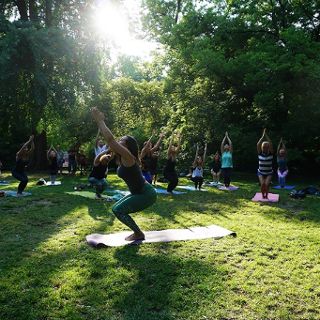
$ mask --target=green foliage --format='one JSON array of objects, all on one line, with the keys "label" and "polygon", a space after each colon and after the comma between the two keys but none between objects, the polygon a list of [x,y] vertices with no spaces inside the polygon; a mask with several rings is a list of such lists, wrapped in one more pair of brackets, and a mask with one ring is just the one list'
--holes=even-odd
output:
[{"label": "green foliage", "polygon": [[[225,7],[221,1],[194,3],[186,1],[180,11],[180,18],[174,22],[173,16],[177,9],[178,2],[174,1],[149,0],[144,2],[148,12],[145,18],[145,25],[155,37],[167,47],[168,76],[165,80],[166,93],[174,107],[174,114],[171,118],[172,126],[181,124],[185,127],[187,143],[191,145],[197,140],[201,141],[205,138],[214,145],[213,150],[217,148],[224,131],[228,130],[234,142],[235,152],[240,167],[253,166],[255,161],[255,144],[263,127],[267,127],[275,144],[282,135],[287,141],[288,147],[300,151],[291,153],[295,162],[303,160],[310,165],[319,157],[318,144],[319,138],[318,123],[320,119],[319,94],[320,68],[319,21],[317,17],[319,6],[317,1],[228,1]],[[161,19],[162,12],[166,13],[167,19]]]}]

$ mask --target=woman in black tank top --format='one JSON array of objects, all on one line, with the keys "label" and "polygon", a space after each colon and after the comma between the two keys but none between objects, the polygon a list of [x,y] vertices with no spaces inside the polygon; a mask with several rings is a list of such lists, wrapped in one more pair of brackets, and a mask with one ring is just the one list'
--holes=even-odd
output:
[{"label": "woman in black tank top", "polygon": [[111,154],[109,150],[105,150],[96,156],[93,163],[93,167],[88,179],[90,184],[96,188],[96,199],[102,199],[101,195],[106,187],[107,187],[106,177],[108,170],[108,165],[112,158],[113,158],[113,154]]},{"label": "woman in black tank top", "polygon": [[58,171],[58,167],[57,150],[52,146],[51,145],[47,153],[47,158],[49,162],[49,172],[51,184],[55,184],[55,182],[57,175]]},{"label": "woman in black tank top", "polygon": [[163,172],[164,176],[168,181],[167,192],[172,194],[174,189],[175,189],[178,184],[178,177],[177,173],[175,169],[176,161],[177,156],[180,150],[181,142],[181,135],[178,135],[178,143],[177,147],[173,146],[173,139],[174,135],[172,134],[167,153],[167,161]]},{"label": "woman in black tank top", "polygon": [[125,238],[128,241],[144,240],[145,238],[144,234],[129,214],[140,211],[152,205],[156,200],[156,193],[153,187],[145,181],[140,168],[139,149],[136,140],[130,136],[123,136],[118,143],[104,121],[104,114],[96,108],[92,108],[92,115],[111,150],[120,158],[120,164],[118,170],[118,176],[124,180],[130,190],[130,194],[120,200],[112,207],[112,211],[120,221],[130,228],[134,233]]},{"label": "woman in black tank top", "polygon": [[34,137],[32,134],[29,139],[16,154],[16,165],[12,172],[13,177],[20,181],[17,192],[17,196],[21,196],[28,182],[28,178],[25,172],[25,167],[28,165],[29,159],[32,154],[34,150]]},{"label": "woman in black tank top", "polygon": [[152,184],[154,177],[156,173],[157,161],[155,161],[155,155],[159,148],[161,143],[164,136],[164,135],[165,134],[161,133],[157,142],[153,147],[151,140],[152,139],[152,135],[149,140],[144,143],[144,147],[141,151],[140,157],[142,166],[142,173],[148,183]]}]

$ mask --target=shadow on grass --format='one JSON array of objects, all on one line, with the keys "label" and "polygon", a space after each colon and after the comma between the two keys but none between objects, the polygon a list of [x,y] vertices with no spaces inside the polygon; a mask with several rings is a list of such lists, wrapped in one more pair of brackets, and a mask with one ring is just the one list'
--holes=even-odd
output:
[{"label": "shadow on grass", "polygon": [[121,248],[116,250],[114,256],[123,268],[129,271],[134,270],[134,279],[124,287],[123,294],[115,299],[113,306],[121,315],[121,318],[126,320],[161,319],[172,320],[177,318],[182,319],[193,313],[197,313],[208,301],[214,301],[215,297],[223,293],[223,272],[213,265],[190,258],[182,259],[170,251],[171,246],[167,244],[161,244],[157,246],[157,253],[152,255],[148,254],[139,254],[139,246]]}]

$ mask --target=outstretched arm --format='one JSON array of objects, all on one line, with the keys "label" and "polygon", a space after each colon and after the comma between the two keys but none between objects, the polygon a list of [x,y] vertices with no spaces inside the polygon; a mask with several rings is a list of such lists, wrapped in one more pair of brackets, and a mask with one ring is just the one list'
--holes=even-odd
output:
[{"label": "outstretched arm", "polygon": [[203,167],[205,164],[206,157],[207,151],[207,143],[205,143],[205,147],[203,157]]},{"label": "outstretched arm", "polygon": [[34,143],[33,141],[34,137],[32,134],[29,139],[21,148],[16,154],[16,157],[20,158],[22,153],[25,148],[29,145],[31,146],[31,149],[29,153],[28,154],[30,154],[30,152],[34,150]]},{"label": "outstretched arm", "polygon": [[182,137],[181,133],[178,133],[178,144],[176,150],[176,156],[180,151],[181,145]]},{"label": "outstretched arm", "polygon": [[271,140],[269,136],[265,133],[265,137],[266,139],[269,143],[269,149],[272,154],[273,152],[273,145]]},{"label": "outstretched arm", "polygon": [[221,148],[220,146],[221,154],[224,152],[224,148],[226,137],[227,139],[226,135],[225,135],[221,143]]},{"label": "outstretched arm", "polygon": [[287,151],[285,145],[283,141],[283,140],[282,136],[281,139],[278,145],[277,151],[277,155],[279,155],[281,149],[283,149],[285,151],[285,155]]},{"label": "outstretched arm", "polygon": [[159,136],[159,138],[157,142],[154,146],[155,147],[151,148],[151,152],[153,152],[157,151],[160,146],[161,143],[164,136],[164,135],[162,132]]},{"label": "outstretched arm", "polygon": [[47,158],[49,161],[49,156],[52,149],[53,148],[52,145],[51,145],[47,152]]},{"label": "outstretched arm", "polygon": [[171,155],[171,151],[173,139],[173,134],[172,134],[169,144],[167,152],[167,155],[168,159],[169,159]]},{"label": "outstretched arm", "polygon": [[140,159],[143,159],[147,153],[151,150],[151,140],[152,136],[145,144],[141,151],[140,155]]},{"label": "outstretched arm", "polygon": [[108,157],[109,162],[113,157],[113,155],[109,153],[111,152],[108,150],[106,150],[102,152],[95,157],[93,165],[96,166],[98,166],[100,162],[100,158],[104,155],[107,155]]},{"label": "outstretched arm", "polygon": [[198,142],[196,146],[196,151],[194,160],[192,166],[195,167],[196,167],[196,162],[198,155],[199,147]]},{"label": "outstretched arm", "polygon": [[136,161],[135,157],[131,154],[129,150],[117,142],[109,128],[106,125],[104,121],[104,114],[96,108],[91,109],[92,115],[98,126],[103,136],[112,150],[121,156],[122,163],[126,166],[130,167],[130,166],[134,165]]},{"label": "outstretched arm", "polygon": [[99,147],[98,146],[99,138],[99,136],[101,132],[100,133],[100,129],[99,127],[95,140],[95,148]]},{"label": "outstretched arm", "polygon": [[230,149],[231,154],[233,151],[233,145],[231,140],[228,134],[228,132],[226,132],[226,138],[228,142]]},{"label": "outstretched arm", "polygon": [[262,144],[265,137],[266,132],[266,128],[265,130],[264,128],[263,133],[261,137],[257,143],[257,151],[259,155],[262,151]]}]

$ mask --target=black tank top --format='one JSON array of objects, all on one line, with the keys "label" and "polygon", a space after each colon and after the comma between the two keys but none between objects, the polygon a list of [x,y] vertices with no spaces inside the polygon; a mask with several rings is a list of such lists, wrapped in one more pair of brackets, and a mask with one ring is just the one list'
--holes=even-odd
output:
[{"label": "black tank top", "polygon": [[175,172],[175,168],[176,162],[175,160],[171,160],[171,157],[169,160],[168,158],[166,163],[165,170],[167,172]]},{"label": "black tank top", "polygon": [[90,177],[93,177],[100,180],[100,179],[104,179],[105,177],[108,166],[109,165],[102,165],[100,162],[98,166],[94,166],[90,174]]},{"label": "black tank top", "polygon": [[156,170],[157,168],[158,161],[158,157],[151,157],[150,160],[150,170]]},{"label": "black tank top", "polygon": [[142,174],[140,167],[139,167],[136,162],[134,165],[130,167],[126,167],[122,165],[118,166],[117,172],[118,176],[124,180],[128,187],[132,195],[133,194],[137,194],[141,193],[144,186],[146,182]]},{"label": "black tank top", "polygon": [[16,161],[15,170],[16,171],[22,173],[25,171],[25,167],[27,166],[29,162],[25,160],[21,159],[19,159]]},{"label": "black tank top", "polygon": [[58,171],[57,157],[53,157],[55,158],[50,158],[49,163],[49,167],[50,171]]},{"label": "black tank top", "polygon": [[145,171],[149,171],[151,166],[151,162],[152,160],[151,156],[147,155],[142,159],[141,163],[142,161],[142,169]]}]

